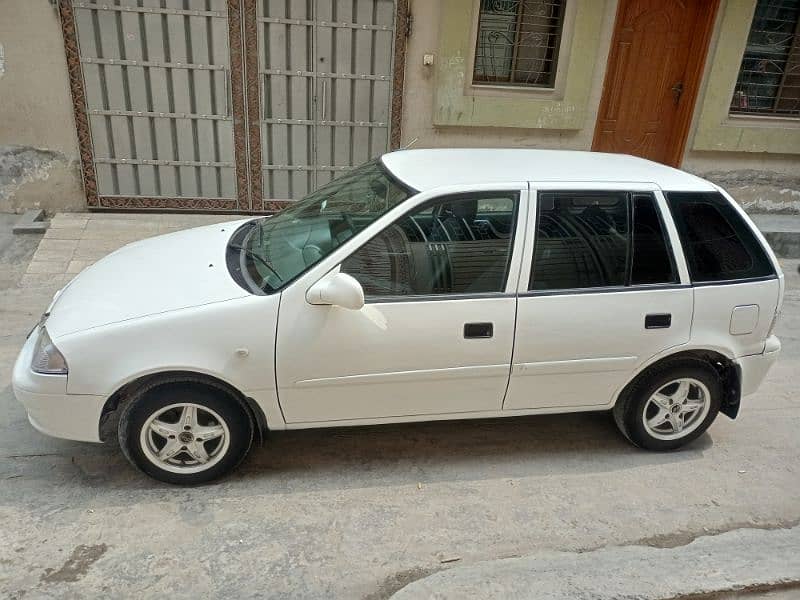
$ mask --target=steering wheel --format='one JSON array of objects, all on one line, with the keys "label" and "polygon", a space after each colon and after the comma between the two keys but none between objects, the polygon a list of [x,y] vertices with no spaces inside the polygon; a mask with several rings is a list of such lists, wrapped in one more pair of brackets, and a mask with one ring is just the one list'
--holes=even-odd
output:
[{"label": "steering wheel", "polygon": [[[357,231],[350,215],[344,213],[340,213],[339,216],[341,220],[337,222],[335,226],[332,223],[331,228],[332,237],[334,237],[337,244],[340,244],[355,235]],[[344,223],[345,227],[341,227],[342,222]]]},{"label": "steering wheel", "polygon": [[357,231],[353,222],[349,214],[345,213],[342,213],[342,217],[351,233],[350,236],[351,237],[355,235]]},{"label": "steering wheel", "polygon": [[321,248],[315,244],[306,244],[302,249],[301,254],[304,262],[306,266],[308,266],[317,262],[318,262],[323,255]]}]

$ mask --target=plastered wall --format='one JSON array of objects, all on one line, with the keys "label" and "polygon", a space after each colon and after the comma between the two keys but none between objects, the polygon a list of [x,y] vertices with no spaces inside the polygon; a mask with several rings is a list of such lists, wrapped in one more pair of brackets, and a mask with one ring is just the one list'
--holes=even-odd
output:
[{"label": "plastered wall", "polygon": [[48,0],[1,0],[0,5],[0,212],[12,212],[34,207],[50,209],[82,209],[85,204],[79,174],[77,144],[62,40],[57,12]]},{"label": "plastered wall", "polygon": [[[413,26],[407,49],[402,144],[417,147],[473,146],[490,147],[521,147],[590,150],[617,9],[617,0],[569,0],[564,29],[564,43],[559,64],[561,84],[551,91],[483,89],[470,86],[470,70],[476,26],[477,0],[410,0]],[[721,0],[685,152],[682,168],[708,177],[731,190],[748,208],[800,212],[800,119],[792,119],[780,124],[761,122],[757,119],[728,119],[727,109],[756,0]],[[762,146],[742,146],[741,139],[749,137],[761,141]],[[434,64],[427,66],[422,63],[426,53],[434,55]],[[564,119],[565,103],[574,118]]]}]

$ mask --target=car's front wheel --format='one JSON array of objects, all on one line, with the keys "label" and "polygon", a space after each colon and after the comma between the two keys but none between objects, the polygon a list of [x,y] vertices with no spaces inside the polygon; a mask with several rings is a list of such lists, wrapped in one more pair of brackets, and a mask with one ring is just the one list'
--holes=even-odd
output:
[{"label": "car's front wheel", "polygon": [[253,439],[253,424],[241,401],[222,391],[192,381],[160,385],[146,390],[133,399],[125,408],[120,418],[118,430],[120,445],[129,461],[145,473],[158,480],[173,484],[190,485],[208,482],[233,470],[246,456]]}]

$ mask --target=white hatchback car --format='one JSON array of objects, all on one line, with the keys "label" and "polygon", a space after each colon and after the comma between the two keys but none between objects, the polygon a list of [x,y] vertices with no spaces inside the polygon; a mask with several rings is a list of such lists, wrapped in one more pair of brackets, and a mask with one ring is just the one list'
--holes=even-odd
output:
[{"label": "white hatchback car", "polygon": [[271,430],[612,409],[620,429],[637,447],[672,450],[700,436],[720,412],[735,418],[741,397],[756,391],[780,350],[774,330],[785,283],[774,254],[747,216],[720,187],[687,173],[630,156],[561,151],[464,149],[395,151],[352,171],[276,215],[193,229],[130,244],[86,269],[58,293],[23,348],[14,370],[13,387],[36,429],[57,437],[98,442],[115,423],[121,447],[133,464],[158,480],[187,484],[208,481],[233,469],[245,456],[255,436]]}]

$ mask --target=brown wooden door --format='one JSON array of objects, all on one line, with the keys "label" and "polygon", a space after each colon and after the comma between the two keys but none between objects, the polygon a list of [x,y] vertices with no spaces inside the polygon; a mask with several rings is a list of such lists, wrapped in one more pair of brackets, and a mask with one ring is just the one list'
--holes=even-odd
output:
[{"label": "brown wooden door", "polygon": [[620,0],[592,150],[632,154],[675,166],[680,163],[718,0]]}]

